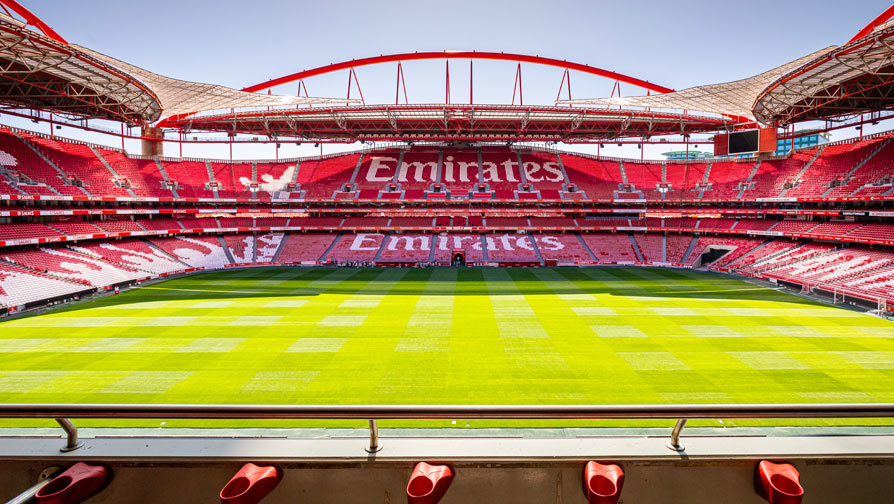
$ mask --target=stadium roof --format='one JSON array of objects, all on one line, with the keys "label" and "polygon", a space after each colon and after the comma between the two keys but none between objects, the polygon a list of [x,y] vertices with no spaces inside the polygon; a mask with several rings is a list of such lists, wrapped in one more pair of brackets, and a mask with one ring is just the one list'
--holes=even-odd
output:
[{"label": "stadium roof", "polygon": [[157,118],[162,111],[154,92],[137,79],[88,54],[73,49],[65,43],[26,28],[24,23],[0,13],[0,102],[10,106],[47,110],[58,113],[119,120],[133,123]]},{"label": "stadium roof", "polygon": [[156,94],[161,105],[162,115],[168,116],[216,110],[320,104],[330,104],[352,102],[357,100],[336,99],[262,94],[242,91],[218,85],[193,82],[166,77],[74,44],[72,47],[100,60],[123,70],[136,77],[146,84]]},{"label": "stadium roof", "polygon": [[693,87],[669,93],[647,96],[621,97],[567,100],[557,100],[557,104],[635,107],[648,109],[684,110],[719,114],[746,122],[756,120],[752,110],[756,98],[768,85],[781,76],[831,50],[834,46],[814,53],[755,76],[732,82]]},{"label": "stadium roof", "polygon": [[735,121],[720,117],[708,117],[685,114],[628,110],[580,108],[547,106],[432,104],[411,104],[407,105],[379,105],[343,107],[287,109],[192,116],[168,122],[170,126],[193,130],[236,132],[274,137],[296,137],[350,142],[364,140],[421,140],[442,141],[459,140],[498,141],[554,141],[575,142],[686,133],[712,132],[733,125]]},{"label": "stadium roof", "polygon": [[[77,117],[111,119],[133,124],[153,122],[164,116],[214,110],[341,103],[355,100],[282,96],[247,92],[217,85],[197,83],[165,77],[77,45],[70,44],[38,18],[15,2],[3,1],[3,9],[8,4],[27,21],[23,22],[0,12],[0,103],[17,108],[37,109]],[[42,33],[29,29],[29,24],[39,28]]]},{"label": "stadium roof", "polygon": [[894,23],[889,22],[879,26],[867,35],[817,56],[774,80],[755,99],[754,114],[757,119],[764,123],[779,122],[786,123],[832,117],[888,109],[894,101]]}]

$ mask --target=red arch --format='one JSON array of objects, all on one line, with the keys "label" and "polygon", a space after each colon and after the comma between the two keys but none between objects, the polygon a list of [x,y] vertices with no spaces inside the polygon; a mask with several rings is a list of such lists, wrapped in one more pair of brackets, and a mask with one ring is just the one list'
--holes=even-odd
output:
[{"label": "red arch", "polygon": [[67,41],[52,28],[30,11],[15,0],[0,0],[0,5],[8,7],[25,19],[26,24],[30,24],[38,28],[46,36],[58,42],[68,45]]},{"label": "red arch", "polygon": [[242,90],[248,92],[255,92],[307,78],[346,69],[383,63],[416,60],[449,59],[481,59],[531,63],[570,69],[615,80],[640,87],[658,93],[669,93],[675,90],[622,74],[583,64],[536,56],[499,52],[455,51],[432,51],[384,55],[341,62],[295,73],[250,86]]},{"label": "red arch", "polygon": [[884,23],[894,15],[894,5],[892,5],[863,28],[851,39],[847,42],[849,43],[867,36],[878,26]]}]

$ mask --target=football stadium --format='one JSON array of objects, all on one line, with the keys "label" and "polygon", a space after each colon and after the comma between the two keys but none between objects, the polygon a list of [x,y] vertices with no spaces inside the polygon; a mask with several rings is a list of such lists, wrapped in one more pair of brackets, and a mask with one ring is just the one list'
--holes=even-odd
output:
[{"label": "football stadium", "polygon": [[[788,57],[749,51],[747,40],[724,41],[724,50],[757,64],[758,72],[719,77],[690,85],[684,65],[667,71],[678,80],[655,84],[648,70],[666,67],[630,47],[624,71],[601,67],[598,49],[579,61],[528,51],[530,39],[495,36],[488,50],[420,50],[400,35],[372,45],[347,37],[354,54],[339,60],[341,45],[316,44],[313,60],[280,47],[266,48],[277,68],[225,72],[180,79],[144,68],[158,59],[149,46],[131,56],[92,36],[110,14],[65,21],[69,6],[0,0],[0,464],[0,503],[377,503],[883,503],[894,495],[894,125],[894,6],[853,5],[859,25],[816,30],[824,48]],[[215,22],[156,7],[177,21],[157,35],[171,36],[180,20],[206,31]],[[199,43],[164,57],[188,66],[204,56]],[[230,18],[224,32],[263,32]],[[676,38],[681,32],[659,23],[648,30]],[[695,55],[701,50],[694,38],[677,49]],[[130,30],[162,29],[127,19]],[[764,32],[785,46],[788,33]],[[309,15],[336,16],[322,5]],[[295,72],[309,60],[330,62]]]}]

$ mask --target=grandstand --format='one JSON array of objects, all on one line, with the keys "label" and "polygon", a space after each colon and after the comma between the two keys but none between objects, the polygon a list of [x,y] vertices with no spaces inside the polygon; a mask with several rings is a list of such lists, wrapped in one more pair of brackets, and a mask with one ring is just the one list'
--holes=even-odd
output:
[{"label": "grandstand", "polygon": [[[892,493],[894,366],[894,132],[888,125],[894,6],[846,41],[742,80],[678,90],[583,63],[509,52],[441,51],[390,54],[333,63],[236,89],[169,78],[70,42],[18,2],[0,0],[0,103],[0,360],[0,498],[19,503],[148,502],[241,502],[403,502],[584,502],[682,502],[802,502],[884,502]],[[403,71],[415,62],[445,64],[444,103],[411,102]],[[474,73],[490,63],[516,68],[511,102],[477,103]],[[356,69],[396,64],[396,100],[364,97]],[[534,104],[522,90],[522,64],[562,75],[557,99]],[[613,83],[609,97],[572,98],[571,75]],[[304,81],[348,71],[348,88],[309,97]],[[818,132],[846,133],[834,141],[778,153],[780,143]],[[468,63],[468,104],[452,97],[450,69]],[[643,147],[671,143],[686,149],[684,160],[649,160]],[[229,147],[229,158],[183,155],[183,146]],[[275,148],[273,159],[232,155],[240,145]],[[714,145],[714,157],[686,159],[697,144]],[[68,437],[61,443],[40,419],[55,419]],[[638,156],[605,156],[606,145],[628,148]],[[688,419],[698,436],[679,437]],[[303,155],[280,158],[282,144]]]}]

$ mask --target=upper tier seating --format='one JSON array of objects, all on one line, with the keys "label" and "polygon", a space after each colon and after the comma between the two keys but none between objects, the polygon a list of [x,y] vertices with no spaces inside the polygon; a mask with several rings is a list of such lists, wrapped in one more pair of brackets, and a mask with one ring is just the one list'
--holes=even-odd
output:
[{"label": "upper tier seating", "polygon": [[287,199],[293,195],[289,191],[289,184],[293,183],[297,176],[295,164],[277,163],[257,163],[256,169],[257,173],[257,181],[258,186],[257,197],[262,199],[271,198]]},{"label": "upper tier seating", "polygon": [[701,218],[698,223],[698,229],[728,230],[732,228],[738,219],[733,218]]},{"label": "upper tier seating", "polygon": [[444,188],[451,192],[451,197],[456,198],[458,194],[468,196],[471,192],[478,181],[478,149],[466,149],[462,150],[454,149],[444,149],[443,154],[443,166],[441,178],[441,183]]},{"label": "upper tier seating", "polygon": [[205,163],[194,161],[181,161],[177,162],[169,161],[163,161],[162,164],[170,179],[178,184],[176,191],[179,197],[186,198],[213,198],[215,194],[210,190],[206,189],[209,179],[207,169]]},{"label": "upper tier seating", "polygon": [[259,217],[255,219],[255,227],[287,227],[289,219],[282,217]]},{"label": "upper tier seating", "polygon": [[82,221],[65,221],[61,222],[56,222],[48,223],[47,225],[59,231],[63,234],[72,236],[77,235],[104,233],[104,230],[90,223]]},{"label": "upper tier seating", "polygon": [[817,227],[818,223],[813,221],[809,221],[788,219],[784,219],[770,229],[773,231],[788,233],[806,233],[812,229]]},{"label": "upper tier seating", "polygon": [[62,236],[62,233],[43,224],[35,223],[10,223],[6,224],[0,224],[0,240],[11,240]]},{"label": "upper tier seating", "polygon": [[527,182],[533,190],[540,191],[542,199],[559,199],[559,191],[563,190],[566,183],[565,178],[554,154],[541,152],[521,153],[523,165],[523,173]]},{"label": "upper tier seating", "polygon": [[33,135],[22,133],[22,137],[24,138],[65,173],[69,176],[73,176],[82,181],[85,189],[91,194],[97,196],[114,196],[127,197],[132,195],[129,191],[114,184],[113,175],[88,146],[76,143],[64,142]]},{"label": "upper tier seating", "polygon": [[137,221],[141,226],[148,230],[172,230],[183,229],[178,220],[169,218],[154,218],[152,219],[141,219]]},{"label": "upper tier seating", "polygon": [[[219,219],[207,217],[182,217],[177,220],[186,229],[205,229],[220,228],[218,220]],[[226,227],[238,227],[228,225]],[[220,219],[224,221],[228,219]],[[231,222],[233,219],[229,219]]]},{"label": "upper tier seating", "polygon": [[795,179],[795,176],[799,173],[815,154],[816,149],[792,154],[789,158],[766,160],[762,161],[758,170],[753,179],[754,184],[752,188],[745,191],[744,198],[759,197],[776,197],[783,191],[785,183]]},{"label": "upper tier seating", "polygon": [[390,227],[430,227],[433,225],[433,221],[432,217],[393,217],[390,222]]},{"label": "upper tier seating", "polygon": [[112,167],[119,176],[125,178],[130,184],[130,189],[139,197],[173,197],[172,190],[163,187],[164,179],[154,159],[142,159],[130,158],[120,152],[107,149],[96,149],[100,154]]},{"label": "upper tier seating", "polygon": [[329,199],[333,198],[333,194],[341,189],[350,180],[360,156],[359,154],[347,154],[320,160],[308,160],[301,162],[297,176],[297,182],[305,193],[305,198],[309,200]]},{"label": "upper tier seating", "polygon": [[[378,193],[386,188],[389,184],[394,183],[398,173],[398,161],[401,155],[399,150],[390,149],[372,151],[365,154],[354,182],[355,190],[359,191],[359,199],[378,199]],[[349,180],[342,180],[342,185]]]},{"label": "upper tier seating", "polygon": [[143,231],[144,229],[136,222],[126,218],[121,218],[116,220],[94,221],[94,224],[99,227],[108,232],[114,233],[123,232]]},{"label": "upper tier seating", "polygon": [[769,218],[755,219],[743,218],[744,219],[739,219],[734,228],[736,230],[759,231],[765,231],[776,225],[780,220]]},{"label": "upper tier seating", "polygon": [[637,191],[641,191],[644,196],[649,199],[661,199],[661,194],[657,188],[662,182],[662,165],[654,163],[643,163],[625,162],[624,165],[628,183],[633,185]]},{"label": "upper tier seating", "polygon": [[[404,152],[403,160],[398,172],[397,181],[400,185],[401,190],[411,192],[407,199],[419,199],[425,191],[429,190],[432,184],[437,181],[439,149],[427,147],[415,147]],[[396,160],[395,163],[387,162],[387,166],[397,166]]]},{"label": "upper tier seating", "polygon": [[292,227],[300,227],[304,228],[309,227],[339,227],[345,218],[341,216],[336,217],[291,217],[289,225]]},{"label": "upper tier seating", "polygon": [[809,234],[822,235],[843,236],[860,227],[863,224],[850,222],[824,222],[809,230]]},{"label": "upper tier seating", "polygon": [[581,156],[562,153],[560,156],[570,183],[576,184],[579,190],[583,191],[588,199],[612,199],[622,180],[619,163],[614,162],[597,160]]},{"label": "upper tier seating", "polygon": [[488,217],[485,219],[486,227],[491,228],[507,227],[514,228],[528,227],[529,225],[527,217]]},{"label": "upper tier seating", "polygon": [[732,200],[736,199],[741,189],[740,185],[744,182],[753,170],[755,162],[752,160],[742,160],[741,162],[727,161],[712,161],[708,179],[710,188],[702,193],[702,200]]},{"label": "upper tier seating", "polygon": [[832,180],[843,176],[863,160],[877,148],[881,138],[859,140],[855,142],[827,146],[813,164],[801,175],[798,186],[791,189],[784,195],[787,197],[819,197],[828,189]]},{"label": "upper tier seating", "polygon": [[279,258],[279,263],[290,263],[317,262],[331,245],[333,241],[338,235],[331,233],[290,233],[282,247]]},{"label": "upper tier seating", "polygon": [[892,231],[894,231],[891,224],[872,223],[866,224],[846,234],[849,237],[890,240],[892,237]]},{"label": "upper tier seating", "polygon": [[[669,185],[669,189],[665,195],[665,199],[671,200],[676,199],[697,199],[700,192],[697,187],[704,182],[704,175],[707,168],[707,164],[697,163],[667,163],[665,168],[666,174],[666,180]],[[650,197],[648,193],[646,197]]]},{"label": "upper tier seating", "polygon": [[387,217],[375,217],[371,216],[367,217],[362,217],[350,216],[345,218],[344,222],[342,224],[343,227],[362,227],[371,228],[386,227],[391,218]]},{"label": "upper tier seating", "polygon": [[577,225],[574,219],[570,217],[542,217],[530,216],[528,219],[532,227],[564,227],[573,228],[577,226]]}]

